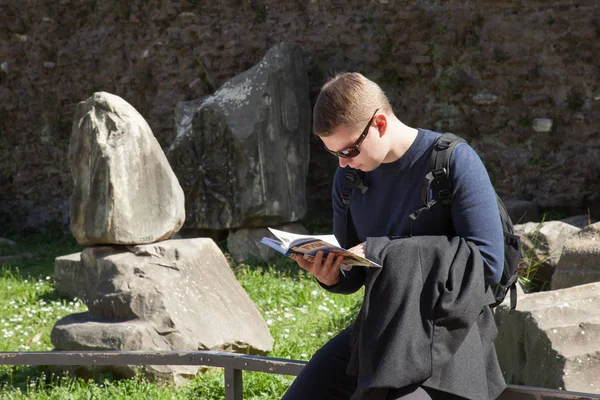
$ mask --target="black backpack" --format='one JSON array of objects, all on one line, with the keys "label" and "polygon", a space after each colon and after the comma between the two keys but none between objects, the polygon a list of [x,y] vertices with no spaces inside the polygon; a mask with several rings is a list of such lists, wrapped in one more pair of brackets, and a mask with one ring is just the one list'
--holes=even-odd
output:
[{"label": "black backpack", "polygon": [[[450,177],[450,156],[456,145],[467,142],[453,133],[445,133],[437,139],[434,145],[430,160],[430,171],[425,178],[425,183],[422,188],[423,205],[412,213],[408,218],[404,231],[404,236],[411,236],[413,223],[423,211],[428,209],[436,203],[436,199],[442,203],[445,215],[450,215],[452,196],[452,183]],[[516,287],[518,276],[518,264],[523,255],[520,245],[520,237],[514,234],[513,224],[504,204],[496,193],[497,201],[504,234],[504,267],[500,282],[496,285],[492,285],[492,289],[496,302],[490,306],[495,307],[504,301],[506,295],[510,290],[510,311],[515,310],[517,302],[517,294]],[[342,197],[346,211],[347,235],[345,239],[346,243],[352,242],[351,238],[356,239],[356,232],[351,219],[349,205],[351,191],[357,186],[363,194],[367,189],[363,182],[364,172],[350,169],[346,169]],[[429,198],[430,188],[433,188],[434,198]]]}]

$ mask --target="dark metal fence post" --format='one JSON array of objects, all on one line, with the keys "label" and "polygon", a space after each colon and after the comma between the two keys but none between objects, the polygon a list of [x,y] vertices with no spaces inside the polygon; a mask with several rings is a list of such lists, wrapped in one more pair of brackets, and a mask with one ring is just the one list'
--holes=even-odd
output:
[{"label": "dark metal fence post", "polygon": [[243,400],[243,389],[242,370],[237,369],[228,367],[224,369],[225,391],[225,400]]}]

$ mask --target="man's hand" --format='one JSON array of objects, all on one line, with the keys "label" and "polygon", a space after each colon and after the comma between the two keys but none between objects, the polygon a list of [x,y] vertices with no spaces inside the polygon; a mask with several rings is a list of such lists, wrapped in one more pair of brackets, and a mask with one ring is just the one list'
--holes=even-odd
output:
[{"label": "man's hand", "polygon": [[321,249],[317,253],[312,262],[304,259],[302,255],[294,254],[290,257],[297,262],[299,266],[309,272],[318,280],[326,286],[332,286],[338,283],[340,279],[340,266],[343,260],[343,256],[338,256],[333,252],[328,253],[327,257],[323,257],[324,253]]}]

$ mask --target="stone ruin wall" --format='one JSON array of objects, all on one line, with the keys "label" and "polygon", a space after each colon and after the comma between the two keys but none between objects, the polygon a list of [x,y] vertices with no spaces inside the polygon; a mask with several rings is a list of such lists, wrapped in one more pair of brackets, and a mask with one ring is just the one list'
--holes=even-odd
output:
[{"label": "stone ruin wall", "polygon": [[[0,4],[0,222],[5,225],[28,215],[30,209],[38,206],[39,219],[64,220],[72,183],[66,160],[75,105],[100,89],[123,97],[145,117],[163,148],[167,148],[175,137],[174,112],[176,103],[213,93],[222,83],[252,66],[278,41],[295,41],[305,49],[310,66],[311,94],[313,101],[324,78],[333,71],[356,70],[379,82],[389,95],[399,117],[411,126],[453,131],[469,139],[483,159],[502,198],[533,200],[548,208],[600,213],[600,59],[600,4],[595,0],[493,0],[414,1],[226,0],[218,2],[169,0],[155,2],[78,0],[46,1],[24,0]],[[329,183],[336,161],[325,153],[317,139],[312,139],[309,185],[315,193],[309,200],[309,211],[329,208]],[[549,132],[538,133],[532,129],[533,119],[550,117],[554,124]]]}]

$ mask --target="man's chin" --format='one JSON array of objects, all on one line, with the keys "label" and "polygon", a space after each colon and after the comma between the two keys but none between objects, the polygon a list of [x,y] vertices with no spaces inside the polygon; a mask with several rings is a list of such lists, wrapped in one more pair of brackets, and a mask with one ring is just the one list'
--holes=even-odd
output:
[{"label": "man's chin", "polygon": [[375,167],[363,165],[361,165],[355,168],[355,169],[359,170],[363,172],[369,172],[374,170],[375,168]]}]

